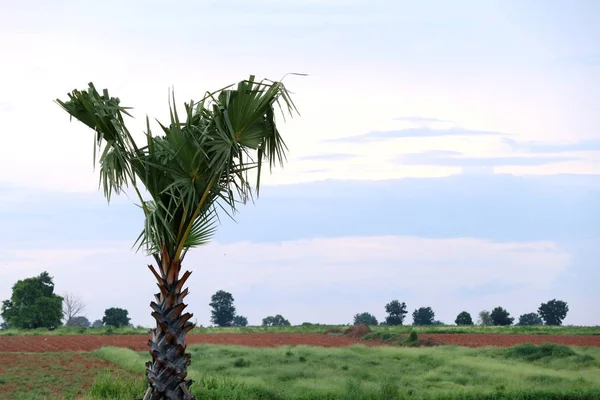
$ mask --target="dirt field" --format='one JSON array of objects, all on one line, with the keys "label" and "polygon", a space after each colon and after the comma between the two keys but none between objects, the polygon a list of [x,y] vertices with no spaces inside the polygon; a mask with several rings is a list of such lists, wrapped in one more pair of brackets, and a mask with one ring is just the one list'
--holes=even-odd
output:
[{"label": "dirt field", "polygon": [[[63,351],[90,351],[106,345],[129,348],[138,351],[147,350],[147,341],[150,336],[140,335],[74,335],[72,336],[0,336],[0,352],[40,352]],[[256,347],[268,347],[302,345],[329,347],[341,347],[359,343],[371,346],[381,345],[381,343],[365,341],[349,337],[318,334],[284,334],[269,333],[265,334],[200,334],[190,335],[186,338],[188,344],[206,343],[240,345]],[[574,336],[526,335],[474,334],[424,334],[419,337],[424,340],[430,338],[435,341],[450,345],[454,344],[471,347],[492,346],[510,346],[523,343],[541,344],[550,342],[558,344],[580,346],[600,346],[600,336],[588,336],[578,335]]]},{"label": "dirt field", "polygon": [[8,353],[0,354],[0,399],[21,399],[42,398],[46,399],[79,398],[88,392],[96,375],[107,370],[113,374],[134,376],[119,368],[90,354],[80,353],[65,353],[57,354],[12,354]]}]

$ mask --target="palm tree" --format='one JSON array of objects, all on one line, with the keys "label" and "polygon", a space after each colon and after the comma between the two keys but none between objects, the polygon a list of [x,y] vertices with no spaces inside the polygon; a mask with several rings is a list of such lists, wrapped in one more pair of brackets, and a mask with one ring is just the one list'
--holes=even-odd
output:
[{"label": "palm tree", "polygon": [[[112,193],[119,194],[131,186],[145,215],[145,223],[136,243],[155,259],[157,265],[147,265],[158,282],[159,291],[150,305],[157,324],[148,343],[151,359],[146,365],[149,386],[144,399],[193,399],[189,389],[192,381],[186,379],[191,356],[186,352],[185,335],[194,327],[183,301],[189,290],[182,288],[192,272],[181,273],[181,266],[188,249],[207,243],[214,234],[218,222],[217,209],[234,214],[239,205],[259,194],[260,180],[264,162],[268,161],[271,170],[275,164],[283,165],[287,149],[275,122],[275,107],[276,103],[283,115],[297,111],[283,83],[265,80],[259,82],[252,76],[248,79],[206,95],[201,101],[185,103],[185,119],[180,119],[176,108],[174,95],[169,99],[170,125],[160,125],[162,135],[152,135],[148,118],[144,144],[137,144],[124,123],[124,115],[131,116],[118,98],[110,97],[106,88],[101,95],[91,82],[87,91],[74,90],[67,101],[56,100],[69,114],[95,131],[94,165],[99,154],[100,184],[109,203]],[[249,172],[254,174],[255,184],[251,184]]]}]

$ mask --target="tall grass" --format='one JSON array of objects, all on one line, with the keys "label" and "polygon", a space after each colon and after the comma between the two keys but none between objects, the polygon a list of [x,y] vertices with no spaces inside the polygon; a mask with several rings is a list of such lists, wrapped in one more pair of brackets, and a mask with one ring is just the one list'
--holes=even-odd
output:
[{"label": "tall grass", "polygon": [[[428,348],[365,347],[359,346],[332,349],[309,347],[254,348],[235,346],[196,345],[188,347],[193,356],[189,374],[194,381],[193,392],[198,398],[220,400],[225,399],[319,400],[342,399],[368,400],[421,399],[600,399],[600,348],[571,348],[555,345],[533,346],[518,346],[506,349],[488,348],[473,349],[451,346]],[[108,347],[95,351],[97,355],[132,372],[144,373],[144,363],[148,358],[147,353]]]}]

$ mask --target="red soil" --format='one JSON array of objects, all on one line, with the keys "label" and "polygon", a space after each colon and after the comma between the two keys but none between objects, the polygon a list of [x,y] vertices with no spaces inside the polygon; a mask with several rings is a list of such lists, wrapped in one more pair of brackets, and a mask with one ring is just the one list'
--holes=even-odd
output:
[{"label": "red soil", "polygon": [[[147,343],[149,336],[143,335],[73,335],[71,336],[0,336],[0,352],[40,352],[63,351],[90,351],[103,346],[125,347],[138,351],[148,350]],[[295,334],[260,333],[256,334],[195,334],[187,336],[187,344],[209,343],[214,344],[241,345],[255,347],[269,347],[303,345],[327,347],[342,347],[360,343],[369,346],[386,345],[382,343],[365,341],[352,337],[317,334]],[[541,344],[546,343],[552,343],[577,346],[600,346],[600,335],[594,336],[574,335],[570,336],[534,335],[467,334],[420,334],[419,339],[440,342],[447,345],[458,345],[470,347],[495,346],[509,346],[525,343]]]},{"label": "red soil", "polygon": [[18,354],[14,353],[0,353],[0,375],[3,379],[0,385],[0,399],[10,399],[14,398],[24,391],[49,396],[44,398],[62,399],[66,387],[69,388],[70,395],[81,399],[89,390],[95,377],[103,371],[109,371],[114,374],[126,376],[135,376],[107,362],[85,353],[63,353],[58,356],[41,353]]}]

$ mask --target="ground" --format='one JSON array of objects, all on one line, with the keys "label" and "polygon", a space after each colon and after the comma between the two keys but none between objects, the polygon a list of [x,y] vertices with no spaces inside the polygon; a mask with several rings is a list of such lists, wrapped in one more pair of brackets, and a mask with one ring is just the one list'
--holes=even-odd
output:
[{"label": "ground", "polygon": [[[75,335],[73,336],[0,336],[0,352],[40,352],[73,351],[91,351],[104,346],[123,347],[138,351],[146,350],[149,335]],[[356,338],[336,335],[314,334],[251,333],[245,334],[224,333],[226,334],[195,334],[187,336],[187,344],[216,344],[239,345],[255,347],[270,347],[304,345],[327,347],[341,347],[360,343],[370,346],[383,345],[378,342],[366,342]],[[546,343],[553,343],[571,346],[600,346],[600,335],[534,335],[472,334],[420,334],[420,339],[428,339],[448,345],[459,345],[469,347],[496,346],[509,346],[525,343],[541,344]]]},{"label": "ground", "polygon": [[[229,333],[190,334],[187,341],[193,360],[190,372],[198,390],[213,399],[304,399],[300,394],[313,393],[305,399],[375,399],[409,393],[426,396],[443,393],[458,393],[456,399],[469,398],[469,394],[499,390],[507,395],[515,395],[515,390],[534,390],[531,399],[544,398],[550,393],[557,399],[570,399],[578,388],[585,390],[577,395],[579,399],[600,399],[600,386],[593,383],[600,374],[600,335],[566,334],[421,333],[418,338],[427,343],[454,345],[425,349],[390,348],[388,343],[377,341],[365,341],[351,335],[340,335],[338,329],[331,334],[317,333]],[[144,362],[147,358],[148,334],[136,330],[136,334],[50,335],[0,335],[0,400],[132,399],[143,389]],[[530,349],[520,348],[526,358],[511,358],[507,356],[514,348],[498,349],[523,343],[543,344],[551,342],[560,346],[545,347],[539,359],[531,359]],[[275,390],[282,382],[287,389],[280,391]]]},{"label": "ground", "polygon": [[45,399],[79,399],[88,393],[94,380],[99,374],[108,372],[112,375],[131,375],[131,373],[126,373],[123,369],[96,356],[88,353],[63,352],[57,353],[18,353],[0,353],[0,399],[30,400]]}]

